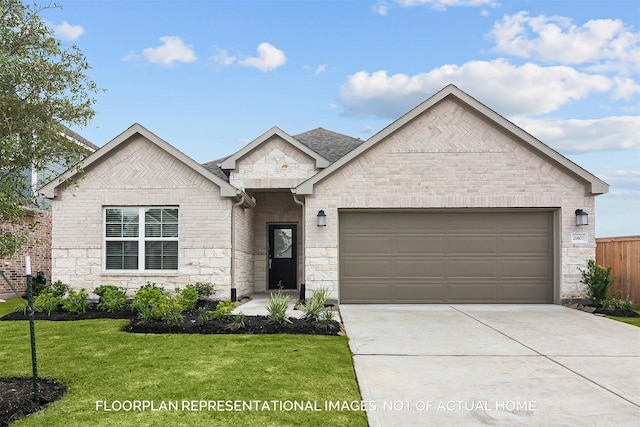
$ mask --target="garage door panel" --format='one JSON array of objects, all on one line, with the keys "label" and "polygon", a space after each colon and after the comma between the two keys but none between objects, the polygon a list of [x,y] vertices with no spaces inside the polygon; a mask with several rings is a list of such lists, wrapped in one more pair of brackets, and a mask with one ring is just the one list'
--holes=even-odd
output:
[{"label": "garage door panel", "polygon": [[442,302],[444,295],[444,289],[440,283],[411,282],[397,281],[393,289],[394,302],[401,303],[414,303],[418,301],[424,303],[437,303]]},{"label": "garage door panel", "polygon": [[516,278],[521,277],[526,278],[541,277],[545,279],[548,279],[550,275],[548,259],[542,258],[515,258],[512,259],[500,261],[500,277],[507,278]]},{"label": "garage door panel", "polygon": [[446,261],[447,269],[447,277],[455,279],[458,278],[495,278],[498,273],[498,262],[494,259],[467,259],[451,260]]},{"label": "garage door panel", "polygon": [[458,303],[553,303],[553,231],[553,211],[437,211],[424,210],[420,211],[392,211],[378,212],[356,211],[339,211],[340,240],[339,245],[340,298],[343,303],[371,302]]},{"label": "garage door panel", "polygon": [[446,288],[445,302],[454,303],[494,303],[497,299],[497,286],[495,282],[489,282],[477,281],[472,283],[468,282],[461,282],[457,283],[453,281],[448,284]]},{"label": "garage door panel", "polygon": [[384,236],[350,236],[345,243],[343,249],[347,253],[354,253],[371,255],[375,255],[377,254],[386,256],[392,253],[392,239]]},{"label": "garage door panel", "polygon": [[[502,237],[500,242],[501,252],[508,254],[537,254],[548,255],[552,246],[552,240],[546,236],[541,236],[533,235],[535,236]],[[522,240],[526,238],[526,244],[523,244]]]},{"label": "garage door panel", "polygon": [[433,277],[438,277],[443,275],[444,271],[444,260],[436,261],[427,261],[423,259],[419,260],[402,260],[395,263],[397,271],[395,275],[396,279],[413,278],[428,280]]},{"label": "garage door panel", "polygon": [[547,300],[552,299],[551,283],[542,281],[535,283],[511,283],[507,285],[501,285],[499,289],[499,298],[506,303],[535,303],[541,300]]},{"label": "garage door panel", "polygon": [[461,236],[457,237],[450,237],[447,239],[446,250],[447,255],[483,254],[495,254],[498,249],[498,238],[494,236]]},{"label": "garage door panel", "polygon": [[392,297],[391,292],[391,283],[387,281],[374,282],[370,281],[366,281],[362,282],[352,282],[349,287],[341,290],[341,299],[348,301],[356,301],[362,303],[388,303]]},{"label": "garage door panel", "polygon": [[346,262],[342,272],[346,279],[353,278],[358,278],[362,279],[369,278],[386,278],[391,276],[392,262],[388,259],[371,260],[355,259],[351,259]]},{"label": "garage door panel", "polygon": [[415,255],[438,254],[443,253],[445,242],[445,237],[431,237],[409,236],[397,236],[395,239],[395,254],[404,255]]}]

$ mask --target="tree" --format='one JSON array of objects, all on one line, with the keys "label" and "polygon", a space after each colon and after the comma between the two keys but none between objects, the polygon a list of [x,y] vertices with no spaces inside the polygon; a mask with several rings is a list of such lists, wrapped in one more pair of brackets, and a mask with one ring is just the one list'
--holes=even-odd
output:
[{"label": "tree", "polygon": [[31,170],[42,171],[50,164],[58,164],[64,168],[79,167],[79,162],[86,154],[85,148],[65,133],[66,126],[85,126],[94,115],[92,105],[96,102],[92,96],[100,90],[85,74],[90,67],[84,55],[77,46],[64,45],[54,35],[53,30],[47,27],[39,15],[42,11],[62,7],[53,3],[43,6],[35,4],[24,4],[19,0],[0,0],[0,258],[11,257],[18,251],[25,238],[25,233],[17,233],[12,226],[23,220],[27,209],[36,203],[36,194],[31,190],[29,176],[24,172]]}]

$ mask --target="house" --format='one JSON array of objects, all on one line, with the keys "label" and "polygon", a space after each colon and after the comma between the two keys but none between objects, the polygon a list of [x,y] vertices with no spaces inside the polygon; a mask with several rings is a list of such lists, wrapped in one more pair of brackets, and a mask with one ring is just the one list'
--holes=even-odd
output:
[{"label": "house", "polygon": [[[16,234],[26,232],[28,236],[20,251],[12,258],[0,258],[0,268],[18,291],[26,294],[26,275],[24,257],[29,254],[34,277],[40,271],[46,278],[51,277],[51,220],[50,201],[42,197],[37,197],[34,206],[27,209],[26,216],[23,220],[16,224],[2,224],[2,228]],[[65,168],[59,163],[51,163],[41,170],[34,168],[24,170],[25,182],[28,190],[24,190],[24,196],[29,197],[32,193],[26,192],[36,192],[49,181],[63,172]],[[65,127],[63,136],[75,142],[86,150],[87,155],[96,151],[98,147],[80,135]],[[10,298],[16,296],[4,280],[0,279],[0,298]]]},{"label": "house", "polygon": [[201,165],[143,127],[135,124],[85,160],[85,175],[69,186],[70,171],[45,187],[42,193],[53,200],[53,278],[90,290],[105,283],[135,289],[149,281],[171,287],[197,282],[215,282],[220,298],[238,297],[265,290],[327,287],[341,303],[555,303],[584,294],[579,271],[595,253],[594,224],[594,197],[607,192],[609,186],[453,85],[449,85],[366,141],[319,129],[292,136],[275,126],[227,158]]}]

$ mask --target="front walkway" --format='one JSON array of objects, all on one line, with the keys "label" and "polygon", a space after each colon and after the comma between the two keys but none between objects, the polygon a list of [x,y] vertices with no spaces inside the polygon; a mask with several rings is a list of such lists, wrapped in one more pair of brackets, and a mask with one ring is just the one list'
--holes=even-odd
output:
[{"label": "front walkway", "polygon": [[[243,313],[249,316],[257,316],[255,315],[266,316],[268,313],[266,307],[268,304],[271,296],[271,292],[263,292],[259,293],[255,293],[250,296],[250,300],[242,304],[237,305],[233,312],[233,314]],[[294,309],[299,297],[299,293],[296,291],[282,292],[290,296],[289,305],[286,312],[287,317],[301,318],[303,315],[303,311]]]}]

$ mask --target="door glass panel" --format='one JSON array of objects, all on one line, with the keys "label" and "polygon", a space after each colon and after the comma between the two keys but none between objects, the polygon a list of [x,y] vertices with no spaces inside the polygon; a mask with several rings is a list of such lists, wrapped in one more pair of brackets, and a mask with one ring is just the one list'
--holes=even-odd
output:
[{"label": "door glass panel", "polygon": [[292,229],[288,228],[284,229],[280,229],[276,228],[274,231],[274,257],[280,259],[289,259],[293,257],[292,250],[293,237]]}]

